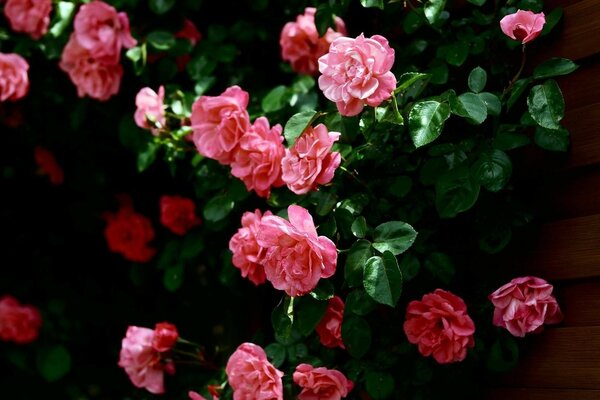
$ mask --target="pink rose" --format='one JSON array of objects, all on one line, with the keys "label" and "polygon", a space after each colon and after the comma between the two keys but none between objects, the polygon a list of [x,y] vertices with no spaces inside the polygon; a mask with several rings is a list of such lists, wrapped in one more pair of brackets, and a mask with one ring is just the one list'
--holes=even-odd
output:
[{"label": "pink rose", "polygon": [[270,196],[271,187],[278,187],[284,185],[281,176],[281,161],[286,152],[283,144],[282,127],[278,124],[269,129],[269,121],[264,117],[259,117],[239,141],[239,147],[230,166],[232,175],[242,180],[248,191],[253,190],[260,196],[266,198]]},{"label": "pink rose", "polygon": [[130,34],[129,20],[126,13],[123,12],[117,13],[116,9],[110,5],[101,1],[96,0],[90,3],[82,5],[74,19],[74,34],[81,47],[89,51],[90,55],[96,60],[105,64],[114,65],[119,63],[121,47],[130,48],[136,45],[136,41]]},{"label": "pink rose", "polygon": [[387,39],[379,35],[375,35],[370,38],[365,38],[363,33],[355,39],[344,37],[336,38],[331,45],[327,54],[319,58],[319,70],[322,74],[318,80],[319,87],[328,99],[335,102],[340,114],[346,116],[354,116],[361,112],[365,104],[375,107],[391,97],[396,85],[396,79],[391,70],[395,56],[394,51],[389,45]]},{"label": "pink rose", "polygon": [[334,142],[338,140],[340,133],[336,132],[329,132],[325,125],[320,124],[313,128],[309,126],[297,140],[291,148],[286,150],[285,156],[282,160],[282,179],[290,190],[297,194],[304,194],[312,190],[316,190],[317,186],[327,184],[333,179],[335,171],[341,163],[341,155],[337,152],[330,152]]},{"label": "pink rose", "polygon": [[218,161],[222,164],[226,165],[232,162],[242,136],[250,127],[249,115],[246,109],[249,101],[249,94],[237,86],[232,86],[219,96],[202,96],[193,104],[191,118],[193,133],[193,140],[199,153],[204,156]]},{"label": "pink rose", "polygon": [[269,362],[265,353],[261,347],[251,343],[242,343],[230,357],[226,366],[226,372],[229,383],[234,392],[233,396],[233,400],[283,400],[282,372],[278,370]]},{"label": "pink rose", "polygon": [[[188,396],[190,400],[207,400],[206,398],[198,393],[193,391],[188,391]],[[208,389],[211,394],[211,399],[214,400],[219,400],[219,396],[215,394],[210,389],[214,386],[208,385]]]},{"label": "pink rose", "polygon": [[264,266],[266,277],[276,289],[283,290],[290,296],[301,296],[313,290],[321,278],[329,278],[335,273],[337,261],[337,250],[335,244],[328,238],[324,236],[318,236],[311,216],[306,209],[296,205],[290,205],[288,209],[289,222],[278,216],[272,215],[263,217],[259,229],[257,239],[259,246],[266,248],[260,262]]},{"label": "pink rose", "polygon": [[14,342],[18,344],[26,344],[35,341],[38,337],[42,322],[41,316],[39,312],[35,307],[28,305],[21,305],[18,300],[9,295],[5,295],[0,298],[0,340]]},{"label": "pink rose", "polygon": [[[257,286],[265,282],[266,278],[263,266],[259,262],[263,249],[258,245],[257,236],[260,224],[263,217],[258,209],[253,213],[249,212],[245,212],[242,217],[242,226],[232,238],[229,243],[229,249],[233,252],[232,262],[234,266],[240,269],[243,277],[247,278]],[[272,215],[271,211],[265,211],[264,217]]]},{"label": "pink rose", "polygon": [[164,352],[168,351],[173,348],[179,336],[176,326],[170,323],[165,322],[155,324],[154,335],[152,341],[152,346],[156,351],[160,352]]},{"label": "pink rose", "polygon": [[144,388],[150,392],[156,394],[164,393],[164,366],[161,362],[160,354],[153,348],[152,343],[154,335],[154,330],[147,328],[133,326],[129,326],[127,330],[126,335],[122,342],[119,361],[118,365],[124,369],[134,386],[140,388]]},{"label": "pink rose", "polygon": [[473,335],[475,331],[474,323],[468,315],[466,305],[462,299],[447,291],[436,289],[433,293],[425,294],[421,301],[411,301],[407,308],[404,330],[410,343],[417,344],[420,352],[423,356],[433,356],[438,363],[443,364],[461,361],[466,358],[468,348],[474,347],[474,340]]},{"label": "pink rose", "polygon": [[146,87],[140,90],[136,96],[135,103],[137,108],[134,115],[134,120],[139,127],[145,129],[150,129],[154,135],[157,135],[161,128],[165,127],[166,123],[165,113],[163,104],[165,92],[164,91],[164,86],[160,85],[158,94],[150,88]]},{"label": "pink rose", "polygon": [[196,206],[192,199],[181,196],[174,195],[172,196],[163,195],[160,199],[160,220],[163,225],[172,232],[181,236],[185,235],[188,231],[201,223],[200,219],[196,214]]},{"label": "pink rose", "polygon": [[338,296],[335,296],[329,300],[327,308],[324,315],[318,324],[315,329],[322,345],[329,348],[339,347],[345,349],[341,333],[345,305],[342,299]]},{"label": "pink rose", "polygon": [[290,62],[292,69],[298,73],[311,75],[315,75],[318,70],[318,58],[327,53],[331,43],[337,38],[347,34],[344,22],[339,17],[335,17],[335,23],[337,32],[329,28],[323,37],[319,37],[317,29],[315,25],[315,17],[316,9],[312,7],[307,7],[303,15],[298,15],[295,22],[288,22],[284,27],[281,33],[279,42],[281,47],[281,52],[283,60]]},{"label": "pink rose", "polygon": [[543,12],[536,14],[531,11],[519,10],[515,13],[507,15],[500,20],[500,26],[503,33],[514,40],[521,41],[523,45],[533,40],[539,36],[545,23],[545,16]]},{"label": "pink rose", "polygon": [[301,392],[298,396],[298,400],[338,400],[347,396],[354,386],[353,382],[349,380],[339,371],[322,367],[316,368],[308,364],[301,364],[296,367],[293,377],[294,382],[302,388]]},{"label": "pink rose", "polygon": [[118,93],[123,70],[120,64],[110,65],[106,64],[95,59],[90,52],[81,46],[72,34],[70,39],[63,51],[60,63],[60,68],[69,74],[70,78],[77,88],[79,98],[80,97],[88,96],[103,101]]},{"label": "pink rose", "polygon": [[0,53],[0,102],[8,101],[15,101],[21,99],[28,93],[29,87],[28,71],[29,65],[25,59],[18,54],[10,53],[8,54]]},{"label": "pink rose", "polygon": [[491,294],[489,298],[495,307],[493,318],[493,325],[507,329],[513,336],[522,337],[531,332],[536,333],[543,331],[543,324],[555,324],[562,321],[563,316],[556,300],[552,293],[554,287],[546,281],[540,278],[529,276],[514,279]]},{"label": "pink rose", "polygon": [[11,27],[14,31],[26,33],[36,40],[40,39],[48,30],[50,19],[50,15],[52,8],[52,0],[7,0],[4,10],[4,13],[10,23]]}]

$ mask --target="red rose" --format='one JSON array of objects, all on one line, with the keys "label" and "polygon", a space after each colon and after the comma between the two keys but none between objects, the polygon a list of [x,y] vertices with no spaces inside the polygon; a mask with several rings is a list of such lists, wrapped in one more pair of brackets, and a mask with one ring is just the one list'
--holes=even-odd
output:
[{"label": "red rose", "polygon": [[35,307],[28,305],[22,306],[16,299],[9,295],[5,295],[0,300],[0,340],[8,341],[12,341],[19,344],[26,344],[32,342],[37,339],[42,322],[39,311]]},{"label": "red rose", "polygon": [[343,301],[339,296],[335,296],[330,299],[324,315],[315,329],[320,339],[321,344],[326,347],[332,348],[337,347],[345,348],[342,338],[341,331],[345,306]]},{"label": "red rose", "polygon": [[179,336],[176,326],[167,322],[164,322],[155,324],[154,336],[152,340],[152,346],[156,351],[161,352],[165,352],[171,349],[175,344]]},{"label": "red rose", "polygon": [[64,181],[64,174],[62,169],[51,152],[45,148],[41,146],[36,146],[34,150],[34,157],[39,169],[41,175],[47,175],[51,183],[55,185],[61,185]]},{"label": "red rose", "polygon": [[175,234],[183,236],[192,228],[200,224],[201,222],[200,218],[196,216],[195,211],[196,206],[191,199],[180,196],[171,196],[163,195],[160,200],[160,208],[161,212],[160,221],[164,226]]}]

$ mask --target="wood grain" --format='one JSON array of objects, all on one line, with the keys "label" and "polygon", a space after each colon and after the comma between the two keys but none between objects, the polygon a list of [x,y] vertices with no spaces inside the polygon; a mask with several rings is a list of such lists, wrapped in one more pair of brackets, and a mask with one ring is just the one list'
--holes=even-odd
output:
[{"label": "wood grain", "polygon": [[584,326],[600,326],[600,280],[597,279],[589,281],[572,283],[559,283],[555,288],[555,293],[564,315],[563,326],[569,327]]},{"label": "wood grain", "polygon": [[600,390],[581,390],[559,389],[522,388],[500,388],[492,390],[486,395],[485,400],[562,400],[600,400]]}]

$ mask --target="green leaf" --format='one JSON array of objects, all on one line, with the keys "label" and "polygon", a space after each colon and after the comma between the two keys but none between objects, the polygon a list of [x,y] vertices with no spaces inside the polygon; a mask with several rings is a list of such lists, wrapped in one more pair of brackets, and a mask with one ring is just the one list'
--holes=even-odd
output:
[{"label": "green leaf", "polygon": [[176,1],[177,0],[149,0],[149,6],[150,10],[156,14],[161,15],[166,13],[175,5]]},{"label": "green leaf", "polygon": [[529,112],[534,120],[541,126],[548,129],[560,129],[559,123],[564,116],[565,105],[563,97],[558,84],[553,80],[548,80],[541,85],[537,85],[532,88],[530,92],[527,100]]},{"label": "green leaf", "polygon": [[43,349],[38,353],[36,363],[38,371],[47,382],[54,382],[65,376],[71,370],[71,357],[69,352],[63,345],[58,345],[49,348]]},{"label": "green leaf", "polygon": [[487,80],[487,74],[485,70],[480,67],[475,67],[470,73],[468,79],[468,85],[471,91],[475,93],[481,92],[485,87]]},{"label": "green leaf", "polygon": [[328,305],[328,301],[322,301],[314,299],[309,296],[304,296],[296,299],[294,307],[295,317],[294,323],[300,332],[305,336],[311,334],[322,318]]},{"label": "green leaf", "polygon": [[435,252],[430,254],[427,258],[425,262],[425,268],[431,272],[435,277],[439,279],[445,284],[449,284],[455,274],[455,268],[453,263],[449,256],[443,253],[439,252]]},{"label": "green leaf", "polygon": [[446,2],[446,0],[428,0],[424,6],[424,14],[428,21],[431,25],[435,24],[438,20],[441,14],[444,9]]},{"label": "green leaf", "polygon": [[415,9],[417,10],[412,10],[407,14],[402,23],[404,31],[408,34],[411,34],[415,32],[422,26],[425,19],[423,13],[422,9]]},{"label": "green leaf", "polygon": [[158,144],[151,141],[148,141],[145,146],[138,154],[137,160],[137,164],[138,172],[142,172],[144,171],[153,164],[156,158],[157,152],[160,146]]},{"label": "green leaf", "polygon": [[388,373],[384,372],[377,372],[371,371],[366,374],[366,388],[367,392],[372,398],[376,400],[388,398],[394,391],[394,379],[392,375]]},{"label": "green leaf", "polygon": [[216,222],[221,220],[225,218],[232,210],[235,204],[228,194],[221,194],[214,197],[208,201],[204,208],[203,213],[204,218],[208,221]]},{"label": "green leaf", "polygon": [[444,52],[445,59],[448,64],[455,66],[461,66],[466,60],[468,56],[469,52],[469,45],[463,41],[459,41],[447,47]]},{"label": "green leaf", "polygon": [[266,354],[271,363],[275,368],[279,368],[285,361],[286,357],[286,347],[279,343],[272,343],[264,348]]},{"label": "green leaf", "polygon": [[545,19],[546,23],[545,23],[541,33],[542,36],[546,35],[551,32],[554,27],[558,24],[563,15],[563,9],[560,7],[555,7],[550,13],[546,14]]},{"label": "green leaf", "polygon": [[396,90],[395,88],[394,93],[401,93],[407,90],[412,86],[420,81],[426,81],[430,78],[430,74],[418,73],[412,72],[402,74],[398,80]]},{"label": "green leaf", "polygon": [[328,300],[334,297],[334,287],[330,281],[321,278],[317,286],[314,290],[310,292],[310,296],[317,300],[323,301],[324,300]]},{"label": "green leaf", "polygon": [[201,232],[193,231],[185,235],[182,242],[181,247],[181,257],[187,260],[192,259],[196,257],[201,253],[204,248],[203,236]]},{"label": "green leaf", "polygon": [[345,308],[346,312],[351,312],[357,315],[363,316],[367,315],[371,312],[376,308],[377,304],[363,289],[358,289],[353,291],[347,296],[345,304]]},{"label": "green leaf", "polygon": [[495,341],[490,348],[489,352],[486,359],[486,368],[496,372],[503,372],[511,370],[518,364],[519,358],[519,350],[515,338],[508,336],[502,336]]},{"label": "green leaf", "polygon": [[477,94],[473,93],[464,93],[457,97],[452,95],[450,98],[450,105],[454,114],[461,116],[478,125],[482,123],[487,117],[487,106]]},{"label": "green leaf", "polygon": [[351,226],[351,230],[354,236],[358,238],[364,238],[366,233],[367,229],[366,219],[362,216],[359,216],[359,217],[355,219]]},{"label": "green leaf", "polygon": [[398,221],[390,221],[381,224],[374,229],[374,242],[372,246],[380,252],[390,251],[394,256],[402,253],[412,246],[417,236],[417,233],[412,226],[404,222]]},{"label": "green leaf", "polygon": [[530,143],[531,141],[528,136],[522,134],[518,134],[507,132],[499,133],[494,139],[493,146],[499,150],[506,151],[521,147],[526,145]]},{"label": "green leaf", "polygon": [[362,285],[363,272],[367,259],[372,256],[371,244],[369,241],[362,239],[355,242],[350,249],[347,255],[344,274],[347,284],[351,287],[356,287]]},{"label": "green leaf", "polygon": [[561,127],[558,129],[548,129],[541,127],[537,127],[535,132],[534,139],[535,143],[540,147],[546,150],[553,151],[567,151],[570,143],[569,136],[569,132],[565,129]]},{"label": "green leaf", "polygon": [[375,107],[375,117],[378,122],[388,122],[397,125],[403,125],[404,121],[402,116],[396,107],[395,104],[391,103],[386,106],[382,107]]},{"label": "green leaf", "polygon": [[334,18],[333,11],[331,7],[328,3],[323,3],[318,6],[316,12],[315,17],[315,23],[319,37],[323,37],[327,33],[328,28],[332,27],[334,22]]},{"label": "green leaf", "polygon": [[532,78],[526,78],[524,79],[517,80],[513,86],[511,93],[507,102],[507,107],[509,110],[525,91],[530,83],[532,82]]},{"label": "green leaf", "polygon": [[366,8],[368,8],[375,7],[383,10],[384,8],[384,4],[383,0],[360,0],[362,6]]},{"label": "green leaf", "polygon": [[567,75],[577,70],[579,66],[572,61],[568,59],[562,58],[553,58],[544,62],[534,69],[533,76],[536,79],[543,79],[555,76]]},{"label": "green leaf", "polygon": [[76,5],[74,3],[66,1],[59,1],[56,7],[56,11],[54,19],[52,26],[49,31],[50,35],[55,38],[59,37],[63,33],[64,29],[68,26],[73,16],[75,9]]},{"label": "green leaf", "polygon": [[494,150],[482,153],[479,158],[475,163],[472,168],[473,173],[477,181],[488,190],[492,192],[496,192],[502,189],[509,180],[512,173],[512,164],[510,158],[501,150],[494,149]]},{"label": "green leaf", "polygon": [[502,105],[501,104],[500,98],[496,95],[492,93],[486,92],[478,93],[479,98],[483,101],[486,106],[488,115],[496,116],[500,115]]},{"label": "green leaf", "polygon": [[481,6],[485,4],[486,0],[467,0],[468,2],[477,6]]},{"label": "green leaf", "polygon": [[184,267],[183,263],[179,263],[175,265],[167,268],[164,273],[163,282],[165,287],[168,291],[173,292],[179,289],[183,283]]},{"label": "green leaf", "polygon": [[432,142],[440,136],[445,122],[450,115],[450,107],[448,104],[435,101],[422,101],[414,105],[409,114],[409,131],[413,142],[416,147],[420,147]]},{"label": "green leaf", "polygon": [[313,120],[317,114],[317,112],[313,110],[309,110],[298,113],[294,115],[289,119],[285,125],[284,132],[284,136],[289,148],[293,145],[298,137],[303,133]]},{"label": "green leaf", "polygon": [[168,50],[175,45],[176,42],[173,34],[167,31],[158,30],[149,33],[147,37],[147,42],[153,47],[158,50],[164,51]]},{"label": "green leaf", "polygon": [[366,292],[377,302],[394,307],[399,299],[402,292],[402,275],[395,256],[391,252],[387,251],[383,253],[383,257],[375,256],[368,259],[364,271],[363,284]]},{"label": "green leaf", "polygon": [[293,312],[294,303],[292,298],[288,296],[285,296],[272,312],[271,317],[272,324],[277,340],[284,344],[289,344],[290,340],[292,340],[292,327],[294,319]]},{"label": "green leaf", "polygon": [[418,273],[420,269],[421,265],[419,259],[412,253],[408,252],[403,255],[401,260],[399,264],[399,267],[402,273],[403,279],[404,281],[408,281],[414,278]]},{"label": "green leaf", "polygon": [[261,106],[264,112],[267,113],[277,111],[285,107],[287,100],[286,96],[287,92],[287,86],[280,85],[271,90],[263,99],[261,103]]},{"label": "green leaf", "polygon": [[371,345],[371,329],[367,321],[360,317],[356,316],[352,316],[348,318],[344,318],[344,321],[342,325],[342,338],[347,350],[350,355],[356,358],[360,358],[366,354]]},{"label": "green leaf", "polygon": [[462,212],[469,210],[475,203],[479,195],[480,185],[472,178],[467,166],[462,165],[442,175],[436,182],[436,193],[435,204],[441,218],[452,218]]}]

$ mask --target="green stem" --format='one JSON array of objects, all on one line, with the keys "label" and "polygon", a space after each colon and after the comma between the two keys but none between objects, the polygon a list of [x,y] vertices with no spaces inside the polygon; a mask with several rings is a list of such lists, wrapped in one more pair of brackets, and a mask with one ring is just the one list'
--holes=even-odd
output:
[{"label": "green stem", "polygon": [[523,44],[522,49],[522,59],[521,64],[519,69],[515,75],[509,83],[508,87],[503,91],[502,97],[503,97],[508,93],[509,93],[512,88],[520,76],[523,71],[526,61],[526,46],[527,45]]}]

